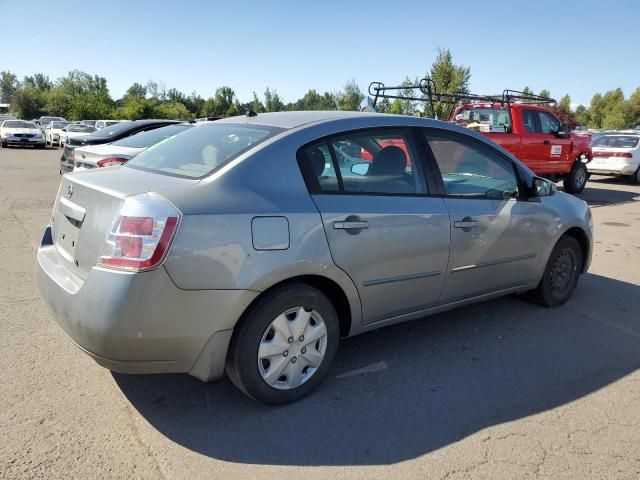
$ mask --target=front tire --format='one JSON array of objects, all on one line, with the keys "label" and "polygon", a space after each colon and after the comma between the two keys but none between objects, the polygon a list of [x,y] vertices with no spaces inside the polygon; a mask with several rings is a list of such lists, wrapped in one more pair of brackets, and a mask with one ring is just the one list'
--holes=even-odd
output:
[{"label": "front tire", "polygon": [[310,394],[326,376],[336,355],[339,341],[339,323],[336,311],[329,299],[318,289],[302,284],[291,284],[273,290],[260,299],[243,318],[235,330],[226,362],[226,372],[233,383],[248,396],[259,402],[270,405],[284,405],[298,400]]},{"label": "front tire", "polygon": [[635,173],[630,176],[630,180],[631,184],[637,185],[640,184],[640,166],[639,166]]},{"label": "front tire", "polygon": [[586,185],[588,177],[588,171],[586,165],[582,161],[578,160],[574,164],[569,174],[564,178],[563,184],[565,192],[573,194],[577,194],[581,193]]},{"label": "front tire", "polygon": [[548,307],[556,307],[565,303],[572,295],[577,285],[582,269],[582,250],[579,244],[575,238],[568,236],[563,236],[557,243],[548,259],[542,279],[536,289],[528,293],[528,298],[535,302]]}]

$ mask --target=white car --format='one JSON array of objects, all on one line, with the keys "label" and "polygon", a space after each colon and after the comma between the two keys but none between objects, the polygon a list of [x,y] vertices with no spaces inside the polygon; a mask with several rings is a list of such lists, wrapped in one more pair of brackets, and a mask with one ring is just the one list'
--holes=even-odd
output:
[{"label": "white car", "polygon": [[74,172],[84,170],[117,165],[122,164],[142,151],[164,140],[193,127],[193,124],[184,124],[174,124],[152,130],[139,133],[108,144],[93,145],[75,148],[74,153]]},{"label": "white car", "polygon": [[44,128],[45,140],[47,145],[55,146],[61,146],[61,140],[62,130],[70,123],[66,121],[52,121]]},{"label": "white car", "polygon": [[92,133],[96,131],[95,127],[89,125],[79,124],[68,124],[64,129],[63,127],[60,137],[60,141],[62,145],[66,144],[70,138],[78,138],[83,137]]},{"label": "white car", "polygon": [[608,175],[621,175],[628,176],[632,183],[640,184],[640,132],[629,131],[623,132],[608,133],[600,136],[592,142],[593,160],[587,164],[588,171],[593,174]]},{"label": "white car", "polygon": [[31,145],[40,148],[45,148],[45,137],[33,122],[21,120],[5,120],[0,125],[0,146],[5,147],[9,145],[19,145],[24,146]]},{"label": "white car", "polygon": [[94,125],[96,129],[101,129],[127,120],[97,120]]}]

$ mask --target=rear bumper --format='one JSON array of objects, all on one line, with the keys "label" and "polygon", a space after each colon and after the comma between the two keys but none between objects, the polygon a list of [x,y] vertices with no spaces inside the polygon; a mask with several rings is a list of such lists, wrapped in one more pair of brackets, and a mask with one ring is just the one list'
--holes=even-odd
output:
[{"label": "rear bumper", "polygon": [[85,279],[78,278],[61,263],[55,246],[50,244],[50,235],[48,227],[37,253],[37,283],[42,296],[56,322],[75,343],[101,366],[120,373],[157,373],[186,372],[204,380],[213,380],[222,376],[226,354],[233,327],[258,292],[239,290],[202,290],[194,291],[177,289],[164,268],[142,273],[127,273],[94,267]]},{"label": "rear bumper", "polygon": [[587,168],[590,173],[608,175],[630,175],[634,174],[637,170],[639,166],[638,164],[620,163],[594,163],[593,161],[587,164]]}]

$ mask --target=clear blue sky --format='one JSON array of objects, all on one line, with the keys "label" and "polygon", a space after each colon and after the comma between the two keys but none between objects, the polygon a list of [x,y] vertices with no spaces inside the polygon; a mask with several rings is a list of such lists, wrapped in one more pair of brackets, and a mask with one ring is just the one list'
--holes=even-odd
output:
[{"label": "clear blue sky", "polygon": [[55,79],[74,68],[106,77],[112,96],[118,99],[133,82],[146,83],[149,78],[188,93],[194,90],[206,98],[212,95],[218,86],[230,85],[242,101],[248,101],[255,90],[260,96],[267,86],[276,90],[285,101],[295,101],[311,87],[323,92],[339,90],[351,77],[365,90],[371,81],[378,80],[390,85],[406,77],[424,76],[441,46],[451,49],[455,62],[472,67],[471,89],[481,94],[528,86],[535,91],[545,88],[558,98],[569,92],[573,103],[588,103],[594,93],[621,87],[627,96],[640,86],[640,0],[599,2],[591,1],[457,1],[443,2],[413,1],[393,2],[334,0],[296,1],[120,1],[24,1],[0,0],[0,36],[3,40],[0,55],[0,70],[10,70],[20,76],[41,72]]}]

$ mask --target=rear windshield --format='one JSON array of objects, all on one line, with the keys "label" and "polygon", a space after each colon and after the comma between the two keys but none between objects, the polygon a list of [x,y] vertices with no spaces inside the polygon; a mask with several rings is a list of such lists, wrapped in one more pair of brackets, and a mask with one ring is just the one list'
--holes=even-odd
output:
[{"label": "rear windshield", "polygon": [[96,131],[90,136],[101,137],[106,137],[115,135],[126,130],[131,129],[135,124],[128,122],[122,122]]},{"label": "rear windshield", "polygon": [[279,133],[282,129],[264,126],[254,126],[239,124],[213,124],[197,126],[158,143],[129,160],[124,166],[155,172],[191,178],[201,178],[209,174],[219,167],[265,140]]},{"label": "rear windshield", "polygon": [[3,125],[4,128],[25,128],[36,129],[36,127],[33,123],[24,121],[5,121]]},{"label": "rear windshield", "polygon": [[64,121],[64,118],[60,117],[42,117],[40,121],[41,124],[45,125],[53,121]]},{"label": "rear windshield", "polygon": [[57,122],[52,122],[52,128],[55,129],[60,129],[65,127],[68,123],[69,122],[61,122],[55,121]]},{"label": "rear windshield", "polygon": [[71,124],[73,125],[68,125],[67,128],[68,132],[81,132],[88,133],[95,132],[96,130],[93,126],[87,125],[75,124]]},{"label": "rear windshield", "polygon": [[511,125],[509,110],[507,108],[493,107],[464,107],[457,112],[454,119],[457,124],[476,130],[484,132],[503,133],[510,131]]},{"label": "rear windshield", "polygon": [[619,135],[602,135],[595,139],[592,144],[593,147],[623,148],[635,148],[638,144],[640,137],[632,135],[625,136]]},{"label": "rear windshield", "polygon": [[125,147],[140,148],[147,148],[165,139],[173,136],[189,128],[192,128],[191,125],[187,125],[177,124],[155,129],[150,131],[142,132],[125,138],[112,143],[113,145]]}]

